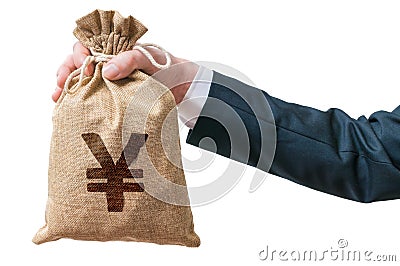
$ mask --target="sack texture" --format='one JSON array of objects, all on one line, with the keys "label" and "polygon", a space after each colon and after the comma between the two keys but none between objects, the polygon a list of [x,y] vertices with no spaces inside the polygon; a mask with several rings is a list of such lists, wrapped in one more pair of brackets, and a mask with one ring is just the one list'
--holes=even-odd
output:
[{"label": "sack texture", "polygon": [[[161,244],[176,244],[194,247],[199,246],[200,241],[195,232],[190,206],[179,206],[160,201],[146,192],[146,186],[156,186],[156,175],[179,185],[186,185],[182,168],[177,117],[174,98],[167,88],[140,71],[136,71],[128,78],[117,81],[110,81],[102,77],[103,61],[95,64],[94,76],[85,77],[79,87],[79,77],[73,78],[68,87],[63,92],[55,107],[53,115],[53,132],[50,151],[48,178],[48,200],[46,208],[46,223],[33,238],[33,242],[38,244],[63,238],[104,241],[114,240],[151,242]],[[148,30],[138,21],[132,17],[124,18],[118,12],[97,10],[78,20],[74,34],[83,45],[99,53],[114,55],[133,48],[137,39]],[[124,118],[128,105],[130,114],[134,114],[136,125],[124,129]],[[142,92],[139,102],[135,97],[139,88],[149,92],[149,96],[144,98]],[[170,196],[188,198],[187,193]],[[162,95],[157,98],[150,95]]]}]

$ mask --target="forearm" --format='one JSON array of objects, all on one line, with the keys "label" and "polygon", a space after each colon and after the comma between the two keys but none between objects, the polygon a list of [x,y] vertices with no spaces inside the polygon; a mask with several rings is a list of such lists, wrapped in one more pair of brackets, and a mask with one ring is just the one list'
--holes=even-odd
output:
[{"label": "forearm", "polygon": [[[400,120],[396,113],[378,112],[369,119],[362,117],[357,120],[351,118],[343,112],[337,109],[331,109],[326,112],[322,112],[311,108],[285,102],[270,96],[263,91],[264,97],[270,106],[275,120],[277,142],[275,155],[269,172],[300,184],[328,193],[357,201],[366,202],[389,199],[400,198],[400,173],[392,153],[388,150],[391,139],[396,138],[395,131],[400,132]],[[215,85],[213,81],[208,98],[215,98],[228,104],[236,111],[246,125],[248,137],[250,144],[250,153],[247,160],[244,155],[237,160],[262,169],[263,162],[257,161],[262,150],[260,129],[257,125],[260,120],[268,121],[268,118],[257,117],[248,110],[249,106],[237,103],[241,101],[240,96],[224,86]],[[198,145],[203,136],[212,137],[217,144],[227,146],[231,145],[226,139],[226,133],[218,122],[200,115],[195,127],[188,137],[188,143]],[[257,89],[236,81],[229,81],[246,93],[256,93]],[[222,147],[216,152],[222,155],[231,158],[230,150]],[[207,101],[202,112],[211,107]],[[220,122],[230,124],[230,118]],[[206,128],[214,126],[213,131]],[[216,79],[221,76],[216,75]]]},{"label": "forearm", "polygon": [[[269,101],[275,115],[278,141],[274,162],[271,167],[270,172],[295,182],[321,191],[342,197],[362,202],[367,202],[400,198],[400,172],[393,163],[391,158],[377,133],[380,126],[375,116],[369,119],[361,117],[357,120],[351,118],[342,111],[337,109],[331,109],[326,112],[322,112],[308,107],[285,103],[277,99],[270,97]],[[389,113],[381,112],[377,116],[389,116]]]}]

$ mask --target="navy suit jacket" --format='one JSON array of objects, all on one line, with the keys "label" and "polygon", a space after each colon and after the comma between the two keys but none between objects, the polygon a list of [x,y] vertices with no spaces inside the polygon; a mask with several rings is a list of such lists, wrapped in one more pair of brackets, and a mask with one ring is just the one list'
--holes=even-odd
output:
[{"label": "navy suit jacket", "polygon": [[[187,143],[198,146],[203,138],[208,137],[213,139],[217,147],[216,152],[221,155],[258,168],[305,186],[337,196],[361,202],[369,202],[383,200],[396,199],[400,197],[400,105],[393,112],[379,111],[374,113],[368,119],[363,116],[357,119],[353,119],[339,109],[330,109],[324,112],[308,107],[286,102],[270,96],[265,92],[219,73],[214,72],[213,80],[207,100],[193,129],[188,132]],[[252,104],[259,102],[260,95],[263,95],[271,108],[276,128],[276,151],[271,164],[259,160],[262,149],[260,142],[262,125],[270,120],[266,111],[265,115],[254,115]],[[229,125],[239,118],[247,131],[243,138],[247,138],[249,151],[243,151],[236,149],[233,155],[228,131],[226,125]],[[215,108],[212,99],[224,102],[236,112],[219,116],[218,121],[210,116]],[[242,94],[246,94],[247,101],[243,100]]]}]

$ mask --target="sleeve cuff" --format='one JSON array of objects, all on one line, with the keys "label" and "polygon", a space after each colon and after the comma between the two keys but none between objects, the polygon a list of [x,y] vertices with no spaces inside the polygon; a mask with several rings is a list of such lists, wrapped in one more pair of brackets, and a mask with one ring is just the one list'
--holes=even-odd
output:
[{"label": "sleeve cuff", "polygon": [[182,102],[178,106],[178,115],[180,120],[187,126],[192,129],[196,123],[199,116],[208,96],[213,77],[213,73],[210,69],[200,66],[198,71]]}]

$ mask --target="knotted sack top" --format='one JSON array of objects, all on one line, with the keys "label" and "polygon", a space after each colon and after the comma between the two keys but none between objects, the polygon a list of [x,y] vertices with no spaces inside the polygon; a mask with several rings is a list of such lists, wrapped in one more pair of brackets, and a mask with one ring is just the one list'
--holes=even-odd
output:
[{"label": "knotted sack top", "polygon": [[[147,31],[147,28],[137,20],[131,16],[125,18],[118,12],[113,10],[109,11],[96,10],[91,13],[81,18],[76,21],[77,26],[73,32],[77,39],[86,47],[90,50],[92,55],[87,56],[81,67],[72,72],[66,80],[64,88],[67,93],[74,93],[81,87],[86,67],[92,62],[106,62],[118,54],[129,50],[136,49],[140,51],[148,58],[152,65],[160,69],[167,69],[171,64],[171,58],[168,52],[159,45],[147,43],[136,45],[136,41]],[[151,54],[145,48],[147,47],[154,47],[160,50],[164,53],[166,60],[166,64],[161,64],[157,63]],[[70,88],[70,83],[76,75],[80,76],[78,82],[74,88]]]},{"label": "knotted sack top", "polygon": [[81,18],[76,21],[77,26],[73,32],[77,39],[86,47],[98,53],[109,55],[116,55],[125,51],[130,50],[134,47],[136,42],[148,29],[140,22],[131,16],[126,18],[116,11],[108,11],[96,10],[91,13]]}]

